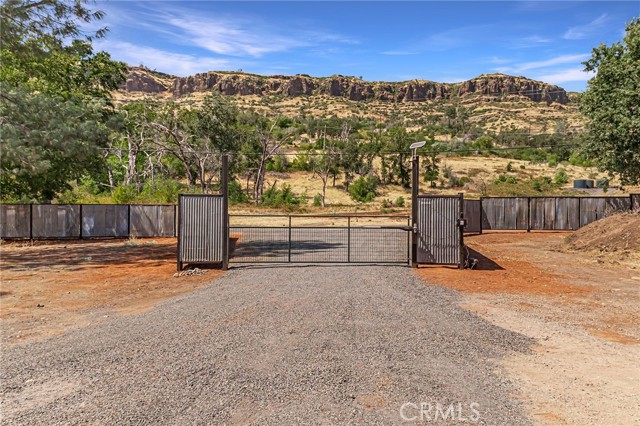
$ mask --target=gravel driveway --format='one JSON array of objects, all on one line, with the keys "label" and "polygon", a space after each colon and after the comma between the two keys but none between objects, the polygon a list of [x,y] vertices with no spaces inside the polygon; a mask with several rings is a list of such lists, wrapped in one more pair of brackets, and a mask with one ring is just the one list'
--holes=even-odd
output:
[{"label": "gravel driveway", "polygon": [[515,391],[500,374],[498,359],[512,351],[526,351],[531,342],[522,336],[497,327],[457,307],[455,294],[442,288],[426,285],[406,267],[373,266],[239,267],[201,290],[167,301],[154,310],[143,314],[111,318],[94,327],[79,329],[64,336],[12,348],[4,348],[0,370],[3,424],[244,424],[298,425],[305,424],[413,424],[402,418],[419,420],[422,403],[424,424],[456,424],[458,420],[481,418],[478,424],[518,426],[530,423],[512,397]]}]

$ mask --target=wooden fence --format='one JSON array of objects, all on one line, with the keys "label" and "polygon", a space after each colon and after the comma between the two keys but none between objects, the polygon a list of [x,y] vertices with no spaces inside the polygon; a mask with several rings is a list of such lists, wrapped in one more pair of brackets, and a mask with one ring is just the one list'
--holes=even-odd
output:
[{"label": "wooden fence", "polygon": [[481,232],[485,230],[574,230],[616,212],[640,209],[640,194],[632,194],[626,197],[484,197],[479,200],[465,200],[464,213],[467,223],[465,230],[469,232]]},{"label": "wooden fence", "polygon": [[174,237],[176,233],[176,205],[146,205],[106,204],[56,205],[52,204],[44,205],[31,204],[21,205],[1,204],[0,209],[0,238],[11,239],[85,238],[120,237]]}]

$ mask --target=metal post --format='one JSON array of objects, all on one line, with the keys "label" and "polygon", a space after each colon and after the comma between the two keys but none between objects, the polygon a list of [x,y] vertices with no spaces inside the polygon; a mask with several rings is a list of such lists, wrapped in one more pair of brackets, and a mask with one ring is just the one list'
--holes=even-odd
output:
[{"label": "metal post", "polygon": [[480,199],[480,210],[479,214],[480,220],[480,228],[479,233],[482,234],[483,232],[483,224],[484,220],[483,211],[483,198],[485,198],[481,196]]},{"label": "metal post", "polygon": [[527,212],[528,216],[527,221],[527,232],[530,232],[531,230],[531,197],[527,197],[528,203],[528,207]]},{"label": "metal post", "polygon": [[29,223],[29,239],[32,240],[33,240],[33,203],[30,204]]},{"label": "metal post", "polygon": [[128,204],[127,207],[128,207],[127,220],[127,233],[128,237],[131,237],[131,204]]},{"label": "metal post", "polygon": [[419,157],[414,153],[412,160],[412,224],[411,222],[412,232],[411,243],[412,241],[411,264],[412,267],[418,267],[417,258],[417,248],[418,244],[417,237],[418,205],[419,181]]},{"label": "metal post", "polygon": [[351,215],[346,218],[348,219],[347,236],[347,262],[350,263],[351,261],[351,255],[350,257],[351,251]]},{"label": "metal post", "polygon": [[292,217],[290,214],[288,217],[288,261],[290,264],[291,260],[292,242]]},{"label": "metal post", "polygon": [[83,227],[83,206],[81,203],[79,206],[79,239],[82,239],[83,237],[82,233]]},{"label": "metal post", "polygon": [[[183,267],[182,256],[181,242],[180,233],[182,225],[182,215],[180,214],[177,219],[178,221],[176,228],[177,246],[177,269],[180,273]],[[183,195],[179,193],[178,204],[179,207],[182,203],[181,202]],[[174,222],[175,224],[176,217],[174,217]],[[180,210],[178,207],[178,213]]]},{"label": "metal post", "polygon": [[465,263],[465,257],[464,234],[464,226],[463,222],[464,218],[464,196],[463,192],[458,194],[459,200],[459,224],[458,222],[459,228],[459,262],[458,269],[464,269]]},{"label": "metal post", "polygon": [[221,184],[221,190],[223,206],[223,251],[222,270],[227,270],[229,263],[229,228],[228,205],[228,184],[229,172],[228,155],[223,153],[221,160],[221,176],[220,180]]}]

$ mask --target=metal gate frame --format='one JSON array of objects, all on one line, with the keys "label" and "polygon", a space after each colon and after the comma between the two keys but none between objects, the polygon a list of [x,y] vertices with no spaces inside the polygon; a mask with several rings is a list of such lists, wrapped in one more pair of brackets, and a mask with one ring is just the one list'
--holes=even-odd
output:
[{"label": "metal gate frame", "polygon": [[[228,235],[242,234],[244,230],[258,234],[255,245],[266,245],[260,254],[259,249],[253,249],[257,254],[252,255],[251,243],[239,247],[251,253],[244,256],[230,253],[230,261],[234,263],[290,263],[307,264],[340,263],[363,264],[410,264],[410,216],[384,215],[297,215],[275,214],[231,214],[229,218]],[[406,232],[402,260],[390,260],[392,255],[386,259],[382,256],[376,257],[376,250],[380,251],[380,244],[384,244],[384,233],[393,230]],[[281,226],[231,225],[231,218],[250,218],[259,217],[284,220],[286,224]],[[353,226],[352,219],[375,219],[399,219],[408,221],[406,226]],[[305,225],[298,226],[294,224],[295,219],[310,219],[344,220],[347,226],[329,226]],[[381,234],[371,239],[369,246],[365,237],[364,252],[361,245],[356,246],[354,240],[363,231]],[[296,239],[294,234],[312,232],[310,239],[304,240]],[[325,244],[335,244],[341,246],[331,249],[326,249],[323,255],[323,249],[312,245],[321,246]],[[312,247],[307,249],[307,254],[301,253],[305,244]],[[337,233],[337,236],[329,237],[328,233]]]},{"label": "metal gate frame", "polygon": [[[414,255],[413,260],[416,266],[420,264],[449,265],[457,265],[459,269],[463,269],[465,264],[464,230],[465,223],[464,214],[464,204],[463,193],[454,196],[446,195],[420,195],[416,197],[414,223]],[[433,200],[436,205],[432,211],[424,211],[426,200]],[[433,257],[433,260],[424,261],[426,257]],[[447,204],[448,199],[452,202]],[[435,217],[434,213],[440,217]],[[425,252],[428,251],[429,256]]]}]

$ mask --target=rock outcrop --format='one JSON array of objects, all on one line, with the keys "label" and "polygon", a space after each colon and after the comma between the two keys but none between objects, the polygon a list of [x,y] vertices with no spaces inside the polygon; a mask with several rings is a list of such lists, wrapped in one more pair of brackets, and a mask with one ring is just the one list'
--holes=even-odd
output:
[{"label": "rock outcrop", "polygon": [[157,73],[142,67],[131,67],[123,90],[131,92],[158,93],[168,91],[176,98],[196,92],[216,92],[230,96],[240,96],[255,95],[263,96],[276,95],[291,97],[322,95],[345,98],[354,101],[377,100],[403,102],[416,102],[449,99],[453,96],[464,98],[480,96],[496,100],[506,97],[525,97],[534,102],[538,102],[566,104],[570,101],[565,90],[557,86],[525,78],[498,74],[484,75],[456,84],[440,83],[422,80],[416,80],[401,82],[368,82],[358,78],[339,75],[323,78],[316,78],[302,74],[290,76],[280,75],[262,76],[237,72],[208,72],[186,77],[178,77]]}]

